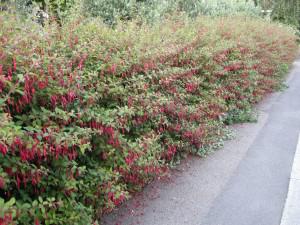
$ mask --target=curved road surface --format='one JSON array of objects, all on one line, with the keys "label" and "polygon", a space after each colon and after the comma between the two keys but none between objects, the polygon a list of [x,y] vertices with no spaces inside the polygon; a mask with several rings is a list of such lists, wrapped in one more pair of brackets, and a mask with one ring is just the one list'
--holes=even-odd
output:
[{"label": "curved road surface", "polygon": [[117,211],[104,218],[103,224],[112,225],[133,225],[137,224],[146,225],[270,225],[279,225],[280,223],[288,189],[290,175],[300,127],[300,58],[294,64],[287,81],[289,88],[283,92],[273,94],[266,99],[258,107],[259,114],[258,123],[236,125],[232,128],[236,131],[235,139],[226,142],[224,148],[203,159],[192,157],[184,161],[168,179],[154,182],[141,193],[136,196]]}]

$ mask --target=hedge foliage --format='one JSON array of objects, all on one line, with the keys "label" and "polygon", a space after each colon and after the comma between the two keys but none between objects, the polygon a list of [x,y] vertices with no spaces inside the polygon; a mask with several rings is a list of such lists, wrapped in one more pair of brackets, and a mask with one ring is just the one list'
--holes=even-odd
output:
[{"label": "hedge foliage", "polygon": [[138,190],[155,177],[160,176],[182,155],[189,154],[206,155],[224,135],[225,123],[248,120],[251,106],[280,85],[287,70],[297,51],[296,38],[292,31],[287,28],[258,19],[238,16],[223,18],[201,17],[193,21],[185,19],[184,15],[176,15],[152,26],[138,25],[134,22],[118,25],[113,30],[97,20],[78,19],[60,27],[53,25],[42,28],[31,22],[24,23],[13,16],[1,13],[0,18],[0,215],[0,224],[96,224],[103,213],[108,212],[128,198],[131,193]]}]

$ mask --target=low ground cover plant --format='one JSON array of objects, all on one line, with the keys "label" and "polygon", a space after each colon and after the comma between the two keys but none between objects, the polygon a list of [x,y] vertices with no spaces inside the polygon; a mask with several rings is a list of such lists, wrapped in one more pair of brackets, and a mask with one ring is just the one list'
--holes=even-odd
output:
[{"label": "low ground cover plant", "polygon": [[101,221],[101,215],[110,211],[128,198],[130,194],[140,189],[155,177],[163,175],[179,158],[187,154],[205,155],[217,141],[223,137],[226,124],[248,120],[251,106],[273,90],[280,87],[290,64],[297,53],[296,37],[291,29],[256,18],[241,16],[212,18],[203,17],[193,20],[177,15],[153,25],[141,25],[133,21],[124,24],[120,22],[113,30],[96,19],[78,19],[59,27],[52,24],[43,28],[32,22],[24,23],[14,16],[2,13],[0,19],[0,224],[93,224]]}]

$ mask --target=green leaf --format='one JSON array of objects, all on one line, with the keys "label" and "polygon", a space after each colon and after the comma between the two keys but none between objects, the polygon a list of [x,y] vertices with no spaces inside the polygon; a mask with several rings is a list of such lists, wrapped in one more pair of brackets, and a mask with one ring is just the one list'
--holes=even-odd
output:
[{"label": "green leaf", "polygon": [[15,198],[14,197],[12,198],[7,202],[4,204],[8,207],[9,207],[13,206],[16,202]]}]

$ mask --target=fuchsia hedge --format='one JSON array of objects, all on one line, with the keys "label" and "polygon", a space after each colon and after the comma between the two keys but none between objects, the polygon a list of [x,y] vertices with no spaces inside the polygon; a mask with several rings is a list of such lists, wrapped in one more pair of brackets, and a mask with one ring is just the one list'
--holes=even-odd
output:
[{"label": "fuchsia hedge", "polygon": [[248,121],[252,105],[273,90],[280,87],[285,74],[297,51],[296,38],[292,31],[287,28],[258,19],[242,17],[214,18],[200,18],[194,21],[173,18],[151,27],[132,23],[120,25],[113,30],[95,21],[78,20],[58,28],[54,26],[42,28],[30,23],[25,24],[10,15],[0,15],[0,154],[0,224],[88,224],[97,223],[103,213],[108,212],[126,200],[132,192],[139,190],[155,177],[165,174],[170,166],[186,154],[206,155],[225,134],[224,128],[227,123]]}]

